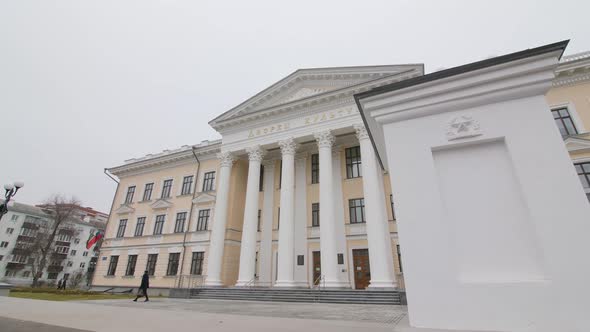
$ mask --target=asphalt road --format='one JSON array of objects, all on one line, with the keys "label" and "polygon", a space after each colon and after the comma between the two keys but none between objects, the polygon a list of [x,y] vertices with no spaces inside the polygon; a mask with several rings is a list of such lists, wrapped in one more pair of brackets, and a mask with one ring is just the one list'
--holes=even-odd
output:
[{"label": "asphalt road", "polygon": [[69,328],[51,325],[44,324],[16,319],[0,317],[0,331],[5,332],[88,332],[90,331]]}]

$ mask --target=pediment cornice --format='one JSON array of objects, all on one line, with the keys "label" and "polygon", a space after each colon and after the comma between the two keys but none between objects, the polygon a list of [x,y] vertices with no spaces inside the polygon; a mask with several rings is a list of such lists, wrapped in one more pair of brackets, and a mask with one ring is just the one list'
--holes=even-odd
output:
[{"label": "pediment cornice", "polygon": [[[328,81],[330,77],[336,81],[340,80],[341,87],[323,92],[316,93],[299,99],[289,100],[289,95],[296,91],[295,86],[302,87],[301,82],[304,78],[291,78],[296,72],[279,82],[286,80],[285,87],[274,85],[208,123],[219,132],[225,132],[229,128],[253,121],[258,121],[268,117],[312,107],[342,98],[351,98],[356,93],[423,74],[423,65],[403,65],[397,66],[397,72],[379,73],[354,83],[350,83],[350,77],[343,73],[335,72],[320,75],[322,78]],[[287,102],[273,105],[273,100],[278,99],[277,94],[287,97]],[[261,97],[265,104],[255,102]],[[260,105],[264,106],[257,109]],[[260,96],[261,94],[267,97]]]},{"label": "pediment cornice", "polygon": [[582,138],[574,136],[573,136],[566,138],[564,142],[569,153],[570,152],[583,152],[590,151],[590,140],[586,138]]},{"label": "pediment cornice", "polygon": [[130,214],[135,212],[135,209],[126,204],[122,204],[119,208],[115,210],[115,213],[120,214]]},{"label": "pediment cornice", "polygon": [[153,209],[166,209],[172,207],[173,205],[172,203],[164,199],[159,199],[150,205],[152,208]]},{"label": "pediment cornice", "polygon": [[192,200],[193,204],[199,204],[215,202],[216,198],[215,194],[206,192],[201,192],[203,193],[200,193]]}]

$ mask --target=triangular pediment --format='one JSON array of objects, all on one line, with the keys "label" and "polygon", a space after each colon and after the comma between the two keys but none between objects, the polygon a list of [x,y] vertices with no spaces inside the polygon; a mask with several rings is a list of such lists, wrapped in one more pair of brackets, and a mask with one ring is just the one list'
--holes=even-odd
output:
[{"label": "triangular pediment", "polygon": [[323,95],[339,90],[413,70],[422,66],[416,65],[389,65],[385,66],[369,66],[301,69],[294,72],[213,120],[211,124],[231,119],[281,105],[285,105]]},{"label": "triangular pediment", "polygon": [[164,199],[159,199],[150,205],[154,209],[166,209],[172,206],[173,204],[168,201]]},{"label": "triangular pediment", "polygon": [[574,151],[580,151],[578,152],[586,151],[590,151],[590,139],[575,137],[570,137],[566,138],[565,143],[567,150],[571,152]]},{"label": "triangular pediment", "polygon": [[208,193],[199,193],[193,200],[192,202],[195,204],[199,204],[208,203],[214,202],[216,200],[216,196]]},{"label": "triangular pediment", "polygon": [[129,214],[134,212],[135,210],[135,209],[127,205],[121,205],[116,211],[115,209],[115,213],[120,214]]}]

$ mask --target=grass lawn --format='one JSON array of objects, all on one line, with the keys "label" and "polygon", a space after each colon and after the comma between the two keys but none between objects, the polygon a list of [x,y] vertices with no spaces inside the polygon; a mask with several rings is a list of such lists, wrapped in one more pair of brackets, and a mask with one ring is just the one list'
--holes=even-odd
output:
[{"label": "grass lawn", "polygon": [[10,291],[10,297],[42,300],[57,301],[84,300],[92,300],[115,299],[130,299],[134,298],[134,295],[128,294],[75,294],[59,293],[29,292],[18,292]]}]

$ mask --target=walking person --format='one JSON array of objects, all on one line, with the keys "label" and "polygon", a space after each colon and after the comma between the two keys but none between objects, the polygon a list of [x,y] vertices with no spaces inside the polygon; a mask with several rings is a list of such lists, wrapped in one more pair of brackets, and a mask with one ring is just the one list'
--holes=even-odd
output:
[{"label": "walking person", "polygon": [[60,290],[61,290],[62,284],[62,280],[60,279],[57,284],[57,289]]},{"label": "walking person", "polygon": [[136,297],[133,301],[137,303],[137,299],[141,297],[145,297],[146,298],[144,302],[150,301],[149,300],[147,290],[149,287],[149,277],[147,269],[143,274],[141,284],[138,290],[138,293]]}]

